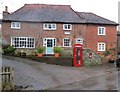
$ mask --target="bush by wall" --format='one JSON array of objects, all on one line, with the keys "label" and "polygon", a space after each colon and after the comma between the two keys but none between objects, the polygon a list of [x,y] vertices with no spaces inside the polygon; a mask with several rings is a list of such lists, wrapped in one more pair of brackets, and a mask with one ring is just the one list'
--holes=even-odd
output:
[{"label": "bush by wall", "polygon": [[11,54],[11,55],[15,54],[16,47],[15,49],[13,46],[7,45],[3,45],[2,48],[4,54]]}]

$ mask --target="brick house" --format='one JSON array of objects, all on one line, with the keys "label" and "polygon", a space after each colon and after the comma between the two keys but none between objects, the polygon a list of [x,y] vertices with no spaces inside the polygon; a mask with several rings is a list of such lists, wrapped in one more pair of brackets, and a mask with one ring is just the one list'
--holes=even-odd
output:
[{"label": "brick house", "polygon": [[56,5],[36,4],[25,4],[25,5],[16,11],[10,14],[8,12],[6,6],[6,9],[3,13],[2,33],[2,37],[6,44],[10,44],[14,46],[16,48],[20,48],[33,49],[39,45],[47,47],[46,48],[45,54],[53,54],[53,47],[58,46],[60,46],[66,49],[72,50],[74,48],[72,48],[75,43],[82,44],[84,48],[89,48],[95,52],[97,53],[101,53],[105,51],[110,48],[115,48],[117,43],[116,36],[116,28],[118,24],[114,22],[107,19],[101,17],[92,13],[82,12],[77,12],[72,9],[69,5]]},{"label": "brick house", "polygon": [[120,31],[118,31],[117,34],[117,52],[120,52]]},{"label": "brick house", "polygon": [[[0,19],[0,44],[3,44],[2,43],[2,34],[1,29],[2,19]],[[1,45],[0,46],[1,49]]]}]

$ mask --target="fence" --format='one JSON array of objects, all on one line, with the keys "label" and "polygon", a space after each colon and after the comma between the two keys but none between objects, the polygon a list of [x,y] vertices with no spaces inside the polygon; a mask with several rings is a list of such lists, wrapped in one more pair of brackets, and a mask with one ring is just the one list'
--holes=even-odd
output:
[{"label": "fence", "polygon": [[0,82],[1,86],[0,90],[10,90],[14,88],[13,85],[13,68],[11,67],[0,67]]}]

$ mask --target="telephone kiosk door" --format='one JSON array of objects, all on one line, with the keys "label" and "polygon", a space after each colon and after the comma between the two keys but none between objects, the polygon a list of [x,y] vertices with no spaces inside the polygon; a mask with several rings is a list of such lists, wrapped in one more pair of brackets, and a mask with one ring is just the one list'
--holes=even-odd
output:
[{"label": "telephone kiosk door", "polygon": [[74,47],[74,51],[73,55],[74,57],[73,66],[78,67],[82,66],[83,65],[82,56],[82,45],[80,44],[75,44]]}]

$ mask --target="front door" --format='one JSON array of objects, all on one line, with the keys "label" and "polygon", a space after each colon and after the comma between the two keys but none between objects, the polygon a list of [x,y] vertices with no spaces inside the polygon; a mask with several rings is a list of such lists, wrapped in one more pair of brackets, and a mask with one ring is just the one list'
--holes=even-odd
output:
[{"label": "front door", "polygon": [[54,44],[54,39],[52,38],[47,38],[46,41],[46,54],[54,54],[53,50]]}]

